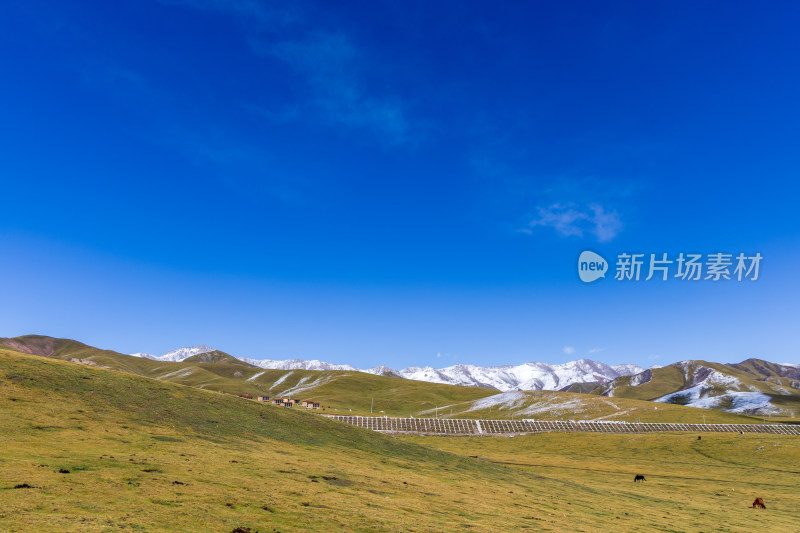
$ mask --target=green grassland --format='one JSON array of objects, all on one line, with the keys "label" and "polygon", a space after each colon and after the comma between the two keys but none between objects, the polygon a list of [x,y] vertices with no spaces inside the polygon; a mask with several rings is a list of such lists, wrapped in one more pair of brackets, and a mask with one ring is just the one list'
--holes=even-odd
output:
[{"label": "green grassland", "polygon": [[[238,526],[260,531],[645,531],[797,531],[793,511],[796,507],[800,439],[783,436],[704,434],[701,442],[692,435],[637,435],[545,434],[513,438],[456,438],[392,437],[329,421],[317,415],[119,372],[0,349],[0,531],[231,531]],[[767,500],[768,511],[756,511],[747,507],[757,495]],[[648,476],[647,484],[632,484],[632,474],[641,472]]]},{"label": "green grassland", "polygon": [[[230,396],[84,365],[0,350],[0,512],[0,531],[230,531],[235,527],[248,527],[262,531],[333,531],[459,530],[470,526],[489,531],[509,530],[521,523],[527,510],[499,514],[507,502],[508,491],[528,492],[534,488],[531,480],[522,473],[418,445],[332,421],[310,413],[277,408]],[[487,483],[499,489],[495,495],[479,495],[474,489]],[[13,488],[26,483],[33,488]]]},{"label": "green grassland", "polygon": [[[799,531],[796,512],[800,499],[797,488],[800,477],[800,439],[790,436],[714,433],[704,433],[699,441],[696,435],[681,433],[623,435],[550,433],[509,438],[403,437],[403,440],[458,454],[478,456],[478,460],[506,466],[535,477],[539,496],[558,508],[533,516],[538,528],[560,531],[627,531],[716,532]],[[756,496],[763,498],[767,506],[765,512],[750,508]],[[634,474],[645,474],[646,483],[633,483]]]}]

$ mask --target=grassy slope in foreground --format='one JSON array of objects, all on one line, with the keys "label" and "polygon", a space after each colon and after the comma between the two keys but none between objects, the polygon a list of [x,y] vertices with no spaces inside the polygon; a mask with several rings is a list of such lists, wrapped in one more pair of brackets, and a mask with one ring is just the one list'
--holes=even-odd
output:
[{"label": "grassy slope in foreground", "polygon": [[[313,415],[272,408],[255,402],[125,374],[0,350],[0,523],[2,531],[229,531],[238,525],[264,531],[461,531],[468,528],[478,531],[542,530],[557,531],[682,531],[686,530],[795,531],[797,473],[789,469],[798,462],[800,439],[775,436],[704,435],[700,444],[690,435],[650,435],[640,436],[553,434],[511,439],[398,439],[327,421]],[[745,507],[756,494],[766,498],[770,510],[763,514]],[[634,486],[630,477],[640,471],[648,475],[648,484]],[[463,457],[476,455],[514,464],[504,465]],[[33,486],[30,490],[11,488],[23,482]]]},{"label": "grassy slope in foreground", "polygon": [[[525,523],[524,516],[543,512],[535,501],[514,503],[508,491],[527,498],[536,488],[531,477],[504,467],[479,462],[327,420],[316,415],[279,409],[234,397],[120,373],[0,349],[0,499],[0,531],[97,531],[116,530],[229,531],[238,525],[255,529],[373,531],[407,529],[422,531],[457,530],[470,526],[483,530],[509,530]],[[477,491],[476,487],[492,487],[490,491]],[[35,488],[12,488],[23,483]]]},{"label": "grassy slope in foreground", "polygon": [[[408,441],[455,453],[476,455],[482,460],[504,465],[534,476],[545,501],[558,506],[557,511],[546,511],[533,517],[531,523],[544,530],[563,531],[645,531],[680,532],[689,531],[766,532],[798,532],[796,510],[800,504],[797,486],[800,481],[800,441],[797,437],[773,435],[703,434],[701,441],[693,434],[644,434],[634,435],[550,433],[505,439],[483,438],[403,437]],[[766,512],[750,508],[756,497],[763,497],[767,506]],[[633,475],[642,473],[646,478],[646,483],[633,483]]]}]

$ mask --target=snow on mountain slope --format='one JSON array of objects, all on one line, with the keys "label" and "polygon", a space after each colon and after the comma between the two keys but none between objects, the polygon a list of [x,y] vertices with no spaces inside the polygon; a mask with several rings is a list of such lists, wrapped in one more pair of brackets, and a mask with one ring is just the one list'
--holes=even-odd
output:
[{"label": "snow on mountain slope", "polygon": [[405,378],[432,382],[492,388],[503,392],[522,390],[559,390],[576,383],[597,382],[606,382],[621,376],[636,374],[645,370],[635,365],[618,365],[614,367],[595,361],[582,359],[555,365],[549,365],[545,363],[531,362],[516,366],[483,367],[472,365],[456,365],[440,369],[429,367],[410,367],[399,371],[398,374]]},{"label": "snow on mountain slope", "polygon": [[512,409],[517,408],[524,402],[525,398],[524,393],[517,391],[510,391],[501,393],[474,401],[471,407],[466,410],[470,411],[486,409],[493,407],[499,409]]},{"label": "snow on mountain slope", "polygon": [[170,351],[160,356],[155,356],[151,354],[143,353],[135,353],[130,355],[139,357],[143,357],[155,360],[174,362],[180,362],[188,358],[198,354],[214,351],[214,348],[200,344],[199,346],[185,347]]},{"label": "snow on mountain slope", "polygon": [[238,358],[241,360],[252,365],[265,369],[298,370],[338,370],[359,371],[351,365],[344,365],[329,363],[317,360],[302,360],[298,359],[284,360],[262,360],[246,358]]},{"label": "snow on mountain slope", "polygon": [[[683,373],[683,383],[675,383],[673,391],[651,400],[657,402],[685,405],[691,407],[710,409],[717,409],[738,414],[787,414],[793,411],[789,403],[796,394],[790,389],[794,384],[791,371],[765,361],[751,360],[735,365],[723,365],[692,360],[687,360],[669,365]],[[626,395],[631,391],[625,387],[637,387],[652,381],[669,380],[663,373],[655,374],[651,368],[632,377],[628,382],[622,381],[620,389],[614,390],[615,381],[603,391],[603,396]],[[776,396],[784,396],[789,399],[775,402]],[[738,376],[731,373],[737,372]]]},{"label": "snow on mountain slope", "polygon": [[632,364],[622,364],[618,365],[613,365],[610,367],[621,375],[633,375],[642,372],[642,368],[636,365]]},{"label": "snow on mountain slope", "polygon": [[741,413],[780,414],[784,411],[771,403],[771,397],[760,392],[752,391],[729,391],[724,394],[712,395],[708,393],[709,388],[701,384],[696,386],[663,396],[653,401],[664,403],[677,403],[691,407],[710,409],[721,408],[726,412]]},{"label": "snow on mountain slope", "polygon": [[389,367],[385,365],[381,365],[364,370],[360,370],[363,372],[375,375],[389,376],[398,377],[402,377],[398,371]]},{"label": "snow on mountain slope", "polygon": [[[324,361],[295,359],[285,360],[254,359],[239,357],[242,361],[263,369],[298,370],[333,370],[358,371],[377,375],[401,377],[408,379],[437,383],[484,387],[504,392],[523,390],[557,390],[566,388],[576,383],[607,382],[621,376],[636,374],[645,370],[635,365],[627,364],[612,366],[599,362],[585,359],[554,365],[538,362],[531,362],[516,366],[483,367],[474,365],[456,365],[440,369],[429,367],[409,367],[398,371],[384,365],[377,366],[366,370],[360,370],[350,365],[329,363]],[[182,361],[192,356],[215,350],[209,346],[183,347],[160,356],[143,353],[130,354],[161,361]]]},{"label": "snow on mountain slope", "polygon": [[275,393],[275,397],[290,397],[304,393],[315,388],[323,385],[332,379],[331,375],[319,377],[311,382],[311,376],[307,376],[303,378],[294,386],[288,389]]},{"label": "snow on mountain slope", "polygon": [[[264,369],[277,369],[294,370],[298,369],[311,370],[340,370],[359,371],[351,365],[342,365],[324,362],[317,360],[302,360],[298,359],[284,360],[264,360],[239,357],[237,359]],[[204,345],[185,347],[174,350],[160,356],[156,356],[148,353],[134,353],[129,355],[161,361],[180,362],[195,355],[215,351],[214,348]]]}]

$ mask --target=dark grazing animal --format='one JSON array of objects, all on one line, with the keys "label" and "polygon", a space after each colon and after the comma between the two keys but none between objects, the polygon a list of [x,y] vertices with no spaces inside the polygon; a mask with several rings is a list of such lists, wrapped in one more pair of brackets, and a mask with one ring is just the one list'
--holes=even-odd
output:
[{"label": "dark grazing animal", "polygon": [[752,506],[753,508],[757,508],[766,509],[766,507],[762,498],[756,498]]},{"label": "dark grazing animal", "polygon": [[638,475],[635,475],[634,482],[638,482],[639,481],[643,482],[646,481],[645,476],[640,474],[636,474]]}]

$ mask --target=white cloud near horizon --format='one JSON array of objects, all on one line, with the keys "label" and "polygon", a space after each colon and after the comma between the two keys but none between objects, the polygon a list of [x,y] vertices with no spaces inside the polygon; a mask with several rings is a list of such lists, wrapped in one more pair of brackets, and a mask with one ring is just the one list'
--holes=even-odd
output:
[{"label": "white cloud near horizon", "polygon": [[574,347],[570,346],[565,346],[563,349],[563,353],[567,355],[573,355],[576,353],[576,349]]}]

